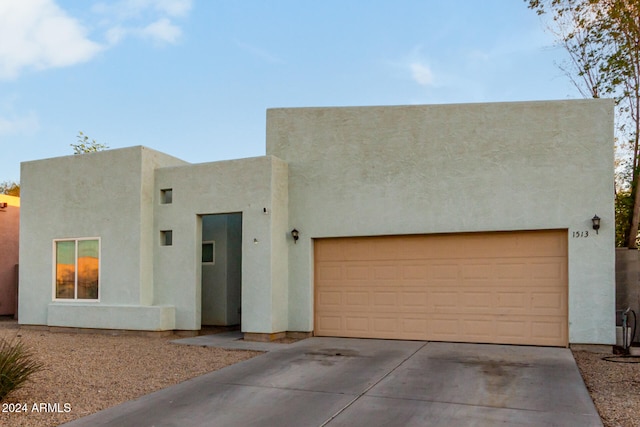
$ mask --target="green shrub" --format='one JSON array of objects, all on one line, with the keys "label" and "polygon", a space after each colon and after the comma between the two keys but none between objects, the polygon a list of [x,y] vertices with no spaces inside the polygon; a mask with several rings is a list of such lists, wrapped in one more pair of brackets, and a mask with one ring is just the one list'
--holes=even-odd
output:
[{"label": "green shrub", "polygon": [[22,342],[14,338],[10,341],[4,339],[0,339],[0,401],[4,399],[9,393],[18,389],[28,380],[31,375],[43,368],[41,363],[35,360],[33,354],[29,349],[25,348]]}]

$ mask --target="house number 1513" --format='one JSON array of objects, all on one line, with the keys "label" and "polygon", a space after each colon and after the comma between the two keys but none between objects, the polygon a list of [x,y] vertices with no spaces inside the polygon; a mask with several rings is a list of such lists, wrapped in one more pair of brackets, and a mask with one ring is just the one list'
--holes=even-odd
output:
[{"label": "house number 1513", "polygon": [[572,237],[575,238],[585,238],[589,236],[589,231],[585,231],[587,230],[583,231],[576,231],[572,232]]}]

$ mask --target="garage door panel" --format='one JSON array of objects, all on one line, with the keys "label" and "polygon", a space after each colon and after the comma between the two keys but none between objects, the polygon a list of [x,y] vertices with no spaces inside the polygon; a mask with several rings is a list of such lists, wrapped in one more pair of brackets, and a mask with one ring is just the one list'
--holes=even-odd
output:
[{"label": "garage door panel", "polygon": [[317,304],[325,310],[330,310],[333,306],[334,310],[341,310],[342,305],[342,292],[337,290],[333,291],[329,290],[324,290],[317,293]]},{"label": "garage door panel", "polygon": [[404,290],[400,292],[400,300],[401,304],[400,307],[403,311],[417,308],[421,310],[427,305],[428,298],[428,294],[425,290],[417,289],[415,290]]},{"label": "garage door panel", "polygon": [[507,337],[513,340],[522,342],[530,334],[530,330],[531,326],[529,321],[522,319],[523,320],[511,319],[497,319],[495,325],[499,336]]},{"label": "garage door panel", "polygon": [[461,308],[465,310],[476,310],[489,311],[493,309],[494,305],[494,294],[490,291],[485,291],[481,292],[477,291],[462,291],[460,296],[461,302]]},{"label": "garage door panel", "polygon": [[342,264],[335,262],[329,262],[324,262],[320,265],[318,265],[315,272],[317,279],[322,281],[335,280],[342,280],[343,274],[342,270],[343,268]]},{"label": "garage door panel", "polygon": [[378,333],[383,334],[390,333],[395,334],[399,332],[398,323],[398,317],[377,317],[373,319],[373,323],[372,327],[374,333]]},{"label": "garage door panel", "polygon": [[563,309],[567,304],[566,295],[556,292],[536,292],[531,294],[531,311],[539,315],[555,315],[563,310]]},{"label": "garage door panel", "polygon": [[563,278],[565,269],[564,268],[564,260],[558,259],[554,259],[544,262],[540,261],[531,263],[532,279],[538,279],[559,280]]},{"label": "garage door panel", "polygon": [[399,277],[400,271],[400,266],[394,264],[388,265],[373,265],[372,268],[373,276],[373,280],[395,280]]},{"label": "garage door panel", "polygon": [[315,241],[316,335],[525,344],[567,346],[567,234],[566,230],[530,232],[479,233],[429,236],[402,236],[319,239]]},{"label": "garage door panel", "polygon": [[508,263],[498,262],[495,263],[494,272],[494,278],[498,280],[509,280],[518,279],[522,280],[527,278],[527,274],[528,270],[526,261],[522,260]]},{"label": "garage door panel", "polygon": [[334,334],[340,334],[344,329],[341,315],[334,315],[324,314],[316,318],[317,328],[318,328],[324,331],[329,335]]},{"label": "garage door panel", "polygon": [[397,310],[398,302],[398,292],[382,291],[372,291],[373,297],[373,304],[374,308],[377,307],[392,307]]},{"label": "garage door panel", "polygon": [[370,332],[369,323],[369,316],[356,316],[350,315],[352,316],[345,316],[345,329],[351,333],[366,333]]},{"label": "garage door panel", "polygon": [[559,318],[550,318],[546,320],[532,321],[531,328],[533,336],[541,340],[556,341],[565,337],[565,333],[563,329]]},{"label": "garage door panel", "polygon": [[400,265],[400,275],[395,277],[398,279],[407,280],[421,280],[423,281],[428,279],[428,274],[429,270],[428,265],[425,265],[425,263],[417,264],[408,264],[404,263]]},{"label": "garage door panel", "polygon": [[371,275],[370,273],[373,266],[371,262],[362,262],[358,262],[346,263],[343,268],[344,270],[344,279],[349,280],[369,280]]},{"label": "garage door panel", "polygon": [[489,280],[491,276],[492,267],[490,263],[464,263],[460,266],[462,274],[462,280]]}]

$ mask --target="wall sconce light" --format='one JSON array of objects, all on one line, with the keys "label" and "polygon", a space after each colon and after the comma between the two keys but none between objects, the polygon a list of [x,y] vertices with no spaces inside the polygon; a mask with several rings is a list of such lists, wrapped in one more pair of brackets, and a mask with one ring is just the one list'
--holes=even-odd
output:
[{"label": "wall sconce light", "polygon": [[264,215],[268,215],[269,213],[269,211],[267,207],[264,207],[263,209],[263,213]]},{"label": "wall sconce light", "polygon": [[299,238],[299,232],[298,230],[294,228],[291,232],[291,234],[294,240],[294,244],[298,242],[297,241]]},{"label": "wall sconce light", "polygon": [[596,215],[593,215],[595,216],[591,219],[592,221],[592,226],[595,231],[596,229],[596,234],[598,234],[598,231],[600,227],[600,224],[601,218]]}]

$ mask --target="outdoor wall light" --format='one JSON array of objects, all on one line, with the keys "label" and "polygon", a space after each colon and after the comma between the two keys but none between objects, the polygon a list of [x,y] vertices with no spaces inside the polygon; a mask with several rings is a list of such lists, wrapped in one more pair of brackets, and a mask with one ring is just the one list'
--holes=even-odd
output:
[{"label": "outdoor wall light", "polygon": [[8,204],[7,202],[0,202],[0,209],[2,209],[7,208]]},{"label": "outdoor wall light", "polygon": [[591,219],[592,221],[592,226],[595,231],[596,229],[596,234],[598,234],[598,231],[600,227],[600,224],[601,218],[596,215],[593,215],[595,216]]},{"label": "outdoor wall light", "polygon": [[294,240],[294,243],[297,243],[297,241],[299,238],[299,232],[298,230],[294,228],[291,232],[291,234]]}]

